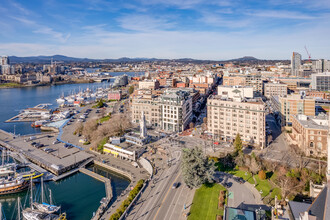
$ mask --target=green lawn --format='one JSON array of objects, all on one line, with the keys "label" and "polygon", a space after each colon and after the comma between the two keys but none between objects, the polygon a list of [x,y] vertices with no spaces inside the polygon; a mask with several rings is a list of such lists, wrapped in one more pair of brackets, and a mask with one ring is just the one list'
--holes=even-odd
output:
[{"label": "green lawn", "polygon": [[250,182],[248,183],[254,184],[254,179],[253,181],[252,175],[251,173],[247,171],[246,173],[246,171],[238,170],[235,170],[227,172],[229,173],[236,176],[243,178],[244,180]]},{"label": "green lawn", "polygon": [[223,210],[219,210],[218,207],[218,199],[220,191],[221,190],[226,190],[225,187],[224,187],[219,184],[211,184],[207,185],[204,185],[197,189],[195,193],[192,206],[190,210],[190,214],[188,218],[188,220],[215,220],[217,215],[223,214]]},{"label": "green lawn", "polygon": [[22,87],[22,85],[17,83],[2,83],[4,84],[0,84],[0,88],[4,87],[7,88],[14,87],[12,88],[18,87]]},{"label": "green lawn", "polygon": [[277,197],[280,201],[281,197],[281,189],[279,188],[274,188],[271,194],[271,198],[275,198],[275,195],[277,195]]},{"label": "green lawn", "polygon": [[272,188],[271,183],[267,180],[260,180],[259,176],[257,175],[254,176],[257,184],[256,185],[256,189],[260,192],[261,189],[262,191],[262,195],[261,193],[262,197],[263,197],[267,196]]},{"label": "green lawn", "polygon": [[111,116],[108,115],[103,117],[98,120],[100,124],[101,123],[102,123],[109,120]]}]

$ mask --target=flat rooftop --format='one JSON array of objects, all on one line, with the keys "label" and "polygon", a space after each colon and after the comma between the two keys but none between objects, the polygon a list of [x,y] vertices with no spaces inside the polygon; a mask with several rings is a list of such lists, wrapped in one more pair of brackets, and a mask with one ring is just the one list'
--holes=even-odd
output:
[{"label": "flat rooftop", "polygon": [[[326,115],[310,116],[298,115],[294,115],[293,117],[295,117],[298,122],[304,127],[307,128],[323,130],[328,130],[329,128],[327,121],[328,123],[328,118]],[[318,121],[323,121],[323,124],[317,123],[315,122]]]}]

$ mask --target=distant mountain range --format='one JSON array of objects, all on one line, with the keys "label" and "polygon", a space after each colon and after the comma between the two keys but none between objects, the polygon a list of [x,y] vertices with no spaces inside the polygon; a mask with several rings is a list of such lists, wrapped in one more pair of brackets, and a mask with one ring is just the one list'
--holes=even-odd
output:
[{"label": "distant mountain range", "polygon": [[265,60],[260,60],[254,57],[250,56],[245,56],[241,58],[235,59],[218,61],[214,60],[201,60],[189,58],[172,59],[168,59],[146,58],[132,58],[124,57],[116,59],[98,59],[80,58],[70,57],[62,55],[56,55],[52,56],[35,56],[25,57],[9,56],[10,62],[13,63],[50,63],[52,59],[57,62],[130,62],[153,61],[166,61],[189,62],[250,62],[267,61]]}]

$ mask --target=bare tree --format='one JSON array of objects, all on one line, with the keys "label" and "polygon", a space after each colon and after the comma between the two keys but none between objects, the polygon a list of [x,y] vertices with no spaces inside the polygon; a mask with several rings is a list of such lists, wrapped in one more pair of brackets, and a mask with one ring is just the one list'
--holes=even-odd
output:
[{"label": "bare tree", "polygon": [[81,123],[77,123],[75,127],[75,132],[74,133],[78,135],[82,135],[83,129],[84,127],[82,123],[80,122]]},{"label": "bare tree", "polygon": [[87,140],[92,142],[93,141],[92,138],[94,135],[98,127],[98,125],[97,120],[90,120],[86,122],[83,128],[82,133],[85,137]]}]

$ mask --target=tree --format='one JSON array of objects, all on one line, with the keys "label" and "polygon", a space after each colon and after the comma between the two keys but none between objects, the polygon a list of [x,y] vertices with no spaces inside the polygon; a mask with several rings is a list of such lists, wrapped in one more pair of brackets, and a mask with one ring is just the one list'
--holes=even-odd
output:
[{"label": "tree", "polygon": [[234,147],[236,151],[237,152],[242,152],[242,141],[240,137],[239,133],[237,133],[234,143]]},{"label": "tree", "polygon": [[213,182],[213,176],[216,168],[213,160],[208,160],[208,158],[203,154],[203,150],[199,147],[195,147],[191,149],[189,148],[184,148],[182,151],[183,156],[182,157],[182,166],[181,164],[182,173],[184,181],[188,187],[199,187],[203,184],[209,182]]},{"label": "tree", "polygon": [[260,169],[260,166],[257,160],[256,159],[255,155],[253,154],[252,153],[251,160],[249,168],[250,170],[253,174],[257,174]]},{"label": "tree", "polygon": [[75,129],[74,134],[81,135],[83,131],[84,127],[82,123],[80,122],[81,123],[77,123]]},{"label": "tree", "polygon": [[82,133],[85,137],[87,140],[91,142],[92,141],[93,133],[97,130],[98,126],[97,120],[92,119],[92,120],[87,121],[84,126],[82,132]]},{"label": "tree", "polygon": [[265,180],[266,178],[266,174],[264,170],[260,170],[258,174],[258,175],[261,180]]},{"label": "tree", "polygon": [[241,167],[245,164],[245,160],[244,155],[242,152],[239,152],[237,156],[235,158],[235,162],[237,166]]},{"label": "tree", "polygon": [[129,88],[128,92],[130,93],[128,94],[132,94],[134,91],[134,86],[132,84]]},{"label": "tree", "polygon": [[194,123],[192,122],[189,124],[189,128],[192,129],[194,127]]}]

